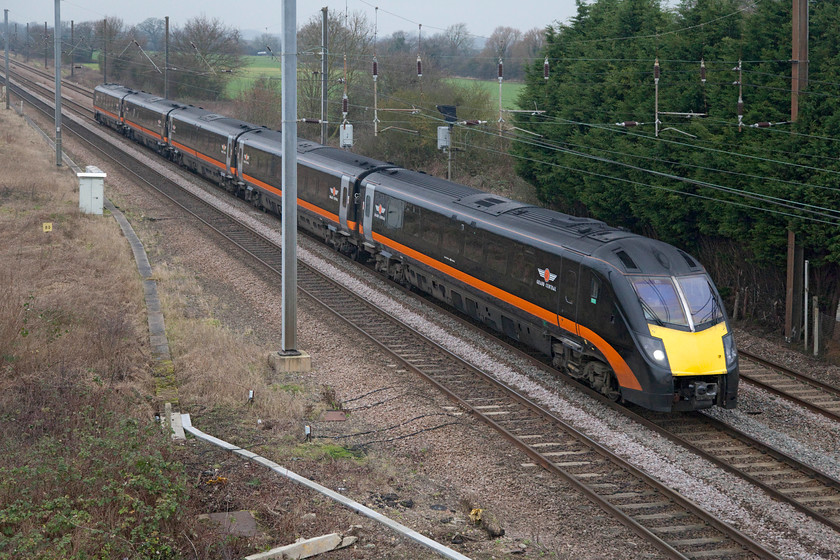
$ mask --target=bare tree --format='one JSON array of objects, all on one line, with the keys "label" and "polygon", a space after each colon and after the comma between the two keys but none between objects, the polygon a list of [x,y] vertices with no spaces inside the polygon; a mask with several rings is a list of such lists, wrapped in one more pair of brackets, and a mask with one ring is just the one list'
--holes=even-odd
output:
[{"label": "bare tree", "polygon": [[533,62],[533,60],[541,56],[545,43],[545,34],[543,30],[538,28],[533,28],[522,35],[521,39],[511,46],[510,51],[511,64],[508,73],[508,67],[506,67],[506,78],[519,80],[524,78],[524,68]]},{"label": "bare tree", "polygon": [[[480,78],[491,79],[497,77],[497,65],[500,58],[503,60],[510,58],[510,53],[512,46],[521,38],[521,32],[513,28],[500,26],[495,29],[486,43],[484,48],[479,55]],[[504,70],[508,71],[507,64]]]},{"label": "bare tree", "polygon": [[154,80],[154,67],[143,53],[146,46],[147,38],[135,26],[114,37],[108,53],[108,75],[109,81],[117,81],[126,85],[143,89],[148,89],[150,82]]},{"label": "bare tree", "polygon": [[378,51],[382,53],[406,53],[416,51],[417,46],[415,41],[411,41],[405,31],[396,31],[388,38],[380,40],[376,46]]},{"label": "bare tree", "polygon": [[96,22],[82,22],[74,25],[74,37],[75,45],[73,45],[74,53],[74,59],[78,62],[93,62],[94,52],[99,48],[96,36],[97,31]]},{"label": "bare tree", "polygon": [[522,32],[516,29],[509,27],[500,26],[495,29],[488,40],[485,50],[496,57],[505,57],[509,55],[511,47],[521,38]]},{"label": "bare tree", "polygon": [[452,55],[462,54],[472,47],[472,38],[465,23],[460,23],[449,26],[443,33],[444,37],[446,38],[449,54]]},{"label": "bare tree", "polygon": [[148,18],[136,26],[136,38],[145,37],[145,44],[147,49],[153,51],[162,51],[164,46],[165,36],[165,20],[160,18]]},{"label": "bare tree", "polygon": [[173,84],[178,96],[191,98],[212,99],[223,96],[226,84],[233,75],[244,66],[240,34],[238,30],[224,25],[220,19],[209,19],[204,16],[199,16],[188,21],[184,27],[175,30],[172,34],[172,42],[170,50],[170,66],[175,68]]},{"label": "bare tree", "polygon": [[248,122],[273,128],[279,129],[282,122],[280,111],[282,98],[279,79],[268,77],[259,77],[252,86],[239,94],[238,101],[234,108],[234,116]]},{"label": "bare tree", "polygon": [[[348,105],[356,106],[368,104],[372,98],[370,90],[373,52],[373,27],[362,12],[352,13],[347,17],[331,10],[328,14],[328,38],[327,69],[329,123],[341,123],[342,99],[346,86],[349,101]],[[298,33],[299,67],[299,112],[303,117],[320,118],[321,98],[321,61],[322,45],[321,16],[317,15],[309,20]],[[303,129],[300,135],[305,136],[307,132],[316,133]],[[334,133],[338,127],[332,127]]]},{"label": "bare tree", "polygon": [[281,37],[277,35],[269,33],[263,33],[251,42],[251,46],[254,53],[262,52],[270,50],[271,51],[279,54],[281,49]]}]

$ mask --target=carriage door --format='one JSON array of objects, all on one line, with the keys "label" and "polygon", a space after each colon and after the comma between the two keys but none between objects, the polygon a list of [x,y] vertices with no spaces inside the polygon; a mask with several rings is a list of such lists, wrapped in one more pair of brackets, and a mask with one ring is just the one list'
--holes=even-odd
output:
[{"label": "carriage door", "polygon": [[351,192],[352,178],[344,174],[341,179],[341,187],[339,199],[340,202],[339,215],[340,224],[339,231],[345,234],[350,234],[350,229],[348,225],[348,210],[350,203],[352,194]]},{"label": "carriage door", "polygon": [[374,203],[375,185],[367,182],[365,185],[363,207],[363,222],[364,238],[367,243],[373,244],[373,225],[372,227],[373,214],[376,213],[378,217],[384,218],[384,209],[380,208],[374,209]]},{"label": "carriage door", "polygon": [[[559,285],[559,312],[561,316],[571,322],[576,323],[577,319],[578,280],[580,269],[579,263],[567,259],[563,259],[562,267]],[[578,334],[576,326],[566,330],[571,330],[576,334]]]},{"label": "carriage door", "polygon": [[245,162],[244,149],[244,142],[237,142],[236,163],[236,171],[235,175],[241,180],[244,181],[244,171],[243,167]]},{"label": "carriage door", "polygon": [[227,141],[227,146],[225,150],[225,158],[226,170],[228,177],[232,177],[233,173],[231,167],[233,157],[234,141],[234,136],[229,134]]}]

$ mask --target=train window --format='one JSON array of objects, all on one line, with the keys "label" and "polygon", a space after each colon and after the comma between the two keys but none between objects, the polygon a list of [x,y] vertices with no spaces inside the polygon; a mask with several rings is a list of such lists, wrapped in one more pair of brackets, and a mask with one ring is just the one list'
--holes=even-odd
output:
[{"label": "train window", "polygon": [[528,285],[532,284],[535,272],[535,253],[534,249],[520,246],[512,253],[511,272],[511,276],[517,280]]},{"label": "train window", "polygon": [[636,291],[646,319],[659,325],[668,324],[688,327],[688,321],[680,297],[670,277],[638,277],[631,280]]},{"label": "train window", "polygon": [[403,221],[403,229],[406,235],[417,237],[421,234],[421,219],[420,208],[411,204],[406,204]]},{"label": "train window", "polygon": [[434,213],[428,212],[423,215],[422,224],[422,228],[423,232],[422,236],[425,241],[433,247],[438,248],[441,243],[442,230],[441,217]]},{"label": "train window", "polygon": [[700,326],[708,323],[716,324],[723,319],[722,311],[709,279],[704,275],[677,277],[677,281],[690,311],[694,324]]},{"label": "train window", "polygon": [[371,215],[371,210],[373,206],[372,201],[372,197],[369,195],[365,197],[364,210],[365,217],[370,217]]},{"label": "train window", "polygon": [[600,288],[600,280],[593,275],[591,279],[590,294],[590,304],[596,304],[599,296]]},{"label": "train window", "polygon": [[391,198],[387,202],[386,227],[390,229],[400,229],[403,225],[404,203],[403,201]]},{"label": "train window", "polygon": [[492,239],[488,239],[485,248],[485,263],[490,271],[502,274],[506,274],[507,270],[507,253],[503,245]]},{"label": "train window", "polygon": [[470,261],[477,263],[482,262],[483,246],[483,235],[481,231],[472,227],[466,227],[465,232],[464,249],[463,253],[465,258]]},{"label": "train window", "polygon": [[453,220],[445,220],[441,245],[445,255],[450,257],[454,257],[460,255],[462,246],[464,241],[462,225]]}]

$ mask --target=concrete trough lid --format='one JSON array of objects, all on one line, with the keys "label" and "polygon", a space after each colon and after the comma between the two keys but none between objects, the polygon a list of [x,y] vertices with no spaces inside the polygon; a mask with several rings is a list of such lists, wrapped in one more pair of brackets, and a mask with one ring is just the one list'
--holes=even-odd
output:
[{"label": "concrete trough lid", "polygon": [[320,554],[352,545],[356,542],[357,537],[353,536],[343,537],[335,532],[330,534],[304,540],[302,539],[295,543],[275,548],[270,550],[245,557],[245,560],[295,559],[295,560],[313,557]]}]

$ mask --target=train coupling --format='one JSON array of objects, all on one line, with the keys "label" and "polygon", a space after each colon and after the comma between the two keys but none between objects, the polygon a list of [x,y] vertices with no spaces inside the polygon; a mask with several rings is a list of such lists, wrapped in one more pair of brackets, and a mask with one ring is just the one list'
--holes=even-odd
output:
[{"label": "train coupling", "polygon": [[710,407],[715,403],[718,393],[718,383],[708,382],[698,380],[683,385],[680,397],[690,403],[689,409],[700,409]]},{"label": "train coupling", "polygon": [[718,384],[706,381],[694,380],[682,385],[674,395],[674,406],[673,410],[698,410],[712,407],[717,400],[718,392]]}]

